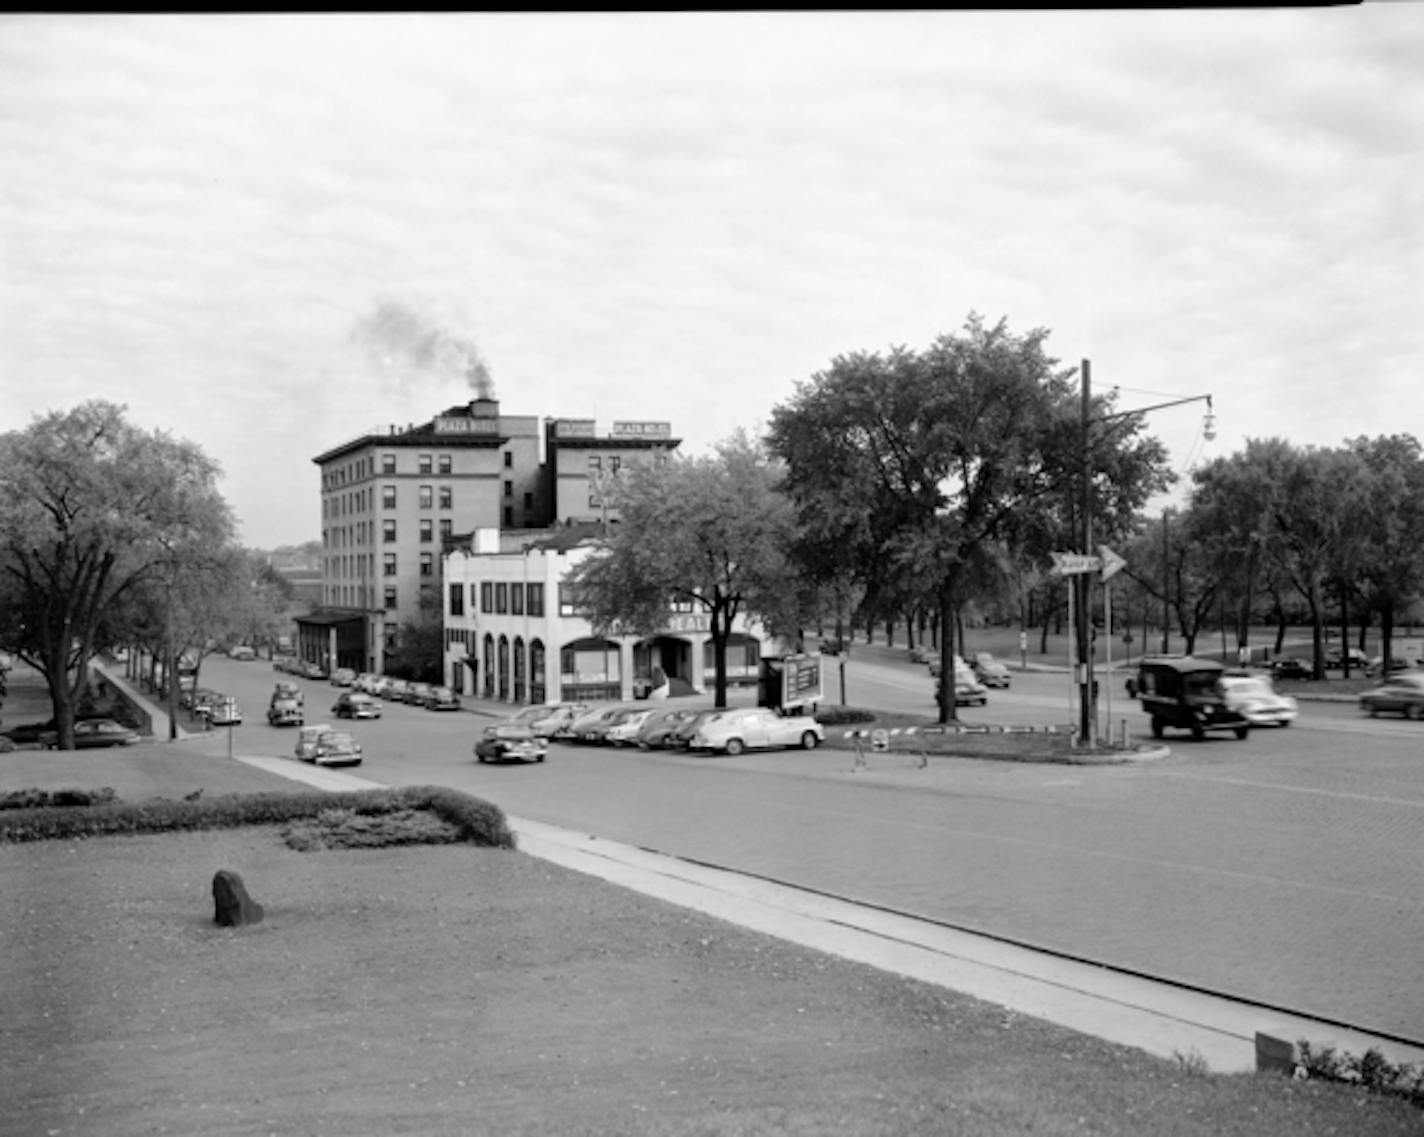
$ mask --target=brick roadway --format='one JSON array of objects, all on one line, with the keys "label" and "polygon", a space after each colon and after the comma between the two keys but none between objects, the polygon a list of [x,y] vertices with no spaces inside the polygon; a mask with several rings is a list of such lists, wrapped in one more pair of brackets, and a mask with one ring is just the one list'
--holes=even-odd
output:
[{"label": "brick roadway", "polygon": [[[1424,724],[1360,720],[1358,715],[1306,706],[1302,723],[1288,731],[1174,744],[1170,758],[1126,766],[1066,767],[932,758],[925,769],[907,752],[871,756],[869,769],[856,771],[851,753],[829,749],[716,759],[557,746],[544,766],[481,767],[469,754],[478,720],[394,707],[380,723],[359,723],[368,750],[362,776],[389,783],[446,783],[490,799],[512,814],[763,876],[1088,959],[1408,1039],[1424,1039],[1424,969],[1418,966],[1424,923]],[[253,724],[239,729],[242,752],[285,754],[291,735]],[[1016,695],[1030,709],[1038,697],[1016,680]],[[219,739],[185,745],[223,748]]]}]

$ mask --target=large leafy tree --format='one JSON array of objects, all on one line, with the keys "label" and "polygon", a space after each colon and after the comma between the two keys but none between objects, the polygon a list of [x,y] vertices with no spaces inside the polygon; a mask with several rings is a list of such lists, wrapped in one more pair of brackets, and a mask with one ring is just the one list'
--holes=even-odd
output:
[{"label": "large leafy tree", "polygon": [[113,620],[130,594],[172,565],[172,551],[186,546],[219,547],[231,541],[232,515],[216,489],[217,467],[195,445],[130,425],[121,406],[95,399],[68,411],[36,416],[29,428],[0,435],[0,642],[42,673],[50,690],[61,748],[72,748],[74,711],[86,681],[87,664],[96,652],[123,637]]},{"label": "large leafy tree", "polygon": [[1342,555],[1356,571],[1356,581],[1381,619],[1382,653],[1388,659],[1392,654],[1393,630],[1397,616],[1408,609],[1424,587],[1424,563],[1419,556],[1424,544],[1424,462],[1419,441],[1409,434],[1357,439],[1347,442],[1348,452],[1361,463],[1364,472],[1357,482],[1358,493],[1347,517],[1348,527]]},{"label": "large leafy tree", "polygon": [[[991,327],[973,313],[959,333],[942,335],[922,352],[897,347],[886,354],[860,353],[838,357],[773,412],[769,446],[788,468],[787,486],[804,529],[826,549],[839,549],[843,564],[873,588],[931,597],[939,615],[942,689],[939,701],[941,722],[954,717],[954,613],[985,578],[987,564],[1013,554],[1028,533],[1070,532],[1086,458],[1095,513],[1115,519],[1132,512],[1165,483],[1163,448],[1155,440],[1139,438],[1140,418],[1119,418],[1088,445],[1083,436],[1083,411],[1071,370],[1062,368],[1045,352],[1046,329],[1014,335],[1003,320]],[[1111,403],[1099,398],[1088,410],[1102,413]]]},{"label": "large leafy tree", "polygon": [[708,614],[714,657],[716,707],[727,706],[726,651],[734,620],[741,614],[787,623],[795,620],[797,582],[790,577],[787,550],[795,532],[792,505],[778,489],[781,473],[757,442],[740,432],[716,446],[712,455],[697,457],[670,456],[666,462],[627,467],[604,489],[619,517],[597,551],[578,565],[568,578],[597,631],[650,635],[666,625],[674,603],[688,603]]}]

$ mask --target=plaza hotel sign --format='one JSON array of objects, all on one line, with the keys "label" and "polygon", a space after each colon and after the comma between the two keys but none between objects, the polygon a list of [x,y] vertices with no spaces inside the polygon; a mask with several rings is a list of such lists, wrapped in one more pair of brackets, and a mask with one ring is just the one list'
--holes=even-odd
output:
[{"label": "plaza hotel sign", "polygon": [[494,418],[481,418],[454,416],[436,416],[434,420],[434,429],[437,433],[495,435],[499,435],[499,420]]}]

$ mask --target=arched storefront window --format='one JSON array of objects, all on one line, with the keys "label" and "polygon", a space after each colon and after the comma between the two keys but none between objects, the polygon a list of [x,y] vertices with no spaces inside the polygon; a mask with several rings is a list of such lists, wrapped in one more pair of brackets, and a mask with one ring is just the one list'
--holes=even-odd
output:
[{"label": "arched storefront window", "polygon": [[500,635],[498,649],[498,698],[503,701],[507,701],[510,696],[510,643],[507,636]]},{"label": "arched storefront window", "polygon": [[513,643],[513,698],[515,702],[523,702],[526,697],[526,665],[525,642],[521,637],[516,637]]},{"label": "arched storefront window", "polygon": [[483,693],[486,698],[492,698],[494,693],[495,675],[495,652],[493,636],[489,633],[484,637],[483,656]]},{"label": "arched storefront window", "polygon": [[[734,632],[729,635],[726,650],[726,674],[729,685],[754,685],[759,681],[760,659],[760,641],[754,637]],[[710,684],[715,676],[713,643],[709,640],[703,646],[703,664],[706,681]]]},{"label": "arched storefront window", "polygon": [[616,642],[599,638],[586,638],[566,644],[560,651],[560,682],[563,698],[567,700],[616,700],[622,696],[622,678],[620,649]]},{"label": "arched storefront window", "polygon": [[536,639],[530,642],[530,703],[544,703],[547,699],[547,689],[545,648],[541,640]]}]

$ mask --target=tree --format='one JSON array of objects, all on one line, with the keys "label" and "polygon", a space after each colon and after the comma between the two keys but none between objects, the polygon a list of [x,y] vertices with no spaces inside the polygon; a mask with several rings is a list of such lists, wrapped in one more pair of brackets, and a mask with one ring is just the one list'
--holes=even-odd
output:
[{"label": "tree", "polygon": [[37,416],[28,429],[0,436],[0,640],[45,677],[52,699],[60,747],[72,749],[74,711],[86,681],[88,662],[119,630],[106,622],[138,585],[158,575],[175,547],[226,545],[232,536],[231,513],[216,489],[217,466],[197,447],[159,432],[144,432],[125,421],[123,407],[96,399],[69,411]]},{"label": "tree", "polygon": [[606,490],[618,516],[598,549],[575,568],[568,579],[598,633],[652,634],[666,625],[674,603],[687,602],[709,615],[714,661],[716,707],[727,706],[726,650],[733,623],[740,614],[773,619],[799,609],[787,599],[800,585],[790,577],[788,551],[796,523],[789,501],[777,490],[781,474],[758,443],[739,431],[704,457],[669,456],[666,462],[626,467]]},{"label": "tree", "polygon": [[[896,347],[886,355],[862,353],[838,357],[773,411],[769,446],[788,468],[787,486],[803,527],[869,587],[930,598],[938,612],[941,661],[940,720],[954,718],[954,617],[959,606],[986,576],[988,565],[1019,548],[1021,534],[1055,528],[1032,520],[1045,516],[1070,517],[1078,502],[1085,457],[1081,415],[1071,376],[1045,353],[1046,329],[1013,335],[1002,320],[991,328],[972,313],[959,334],[941,336],[922,353]],[[1129,513],[1165,484],[1164,449],[1153,439],[1137,439],[1141,419],[1129,416],[1088,452],[1094,510],[1111,519]]]},{"label": "tree", "polygon": [[1407,434],[1372,439],[1358,438],[1346,444],[1351,454],[1363,464],[1365,474],[1358,482],[1358,510],[1351,512],[1358,522],[1346,540],[1360,567],[1358,578],[1364,592],[1381,617],[1382,657],[1391,659],[1393,631],[1396,617],[1407,610],[1424,585],[1424,568],[1418,552],[1424,545],[1424,460],[1418,440]]}]

